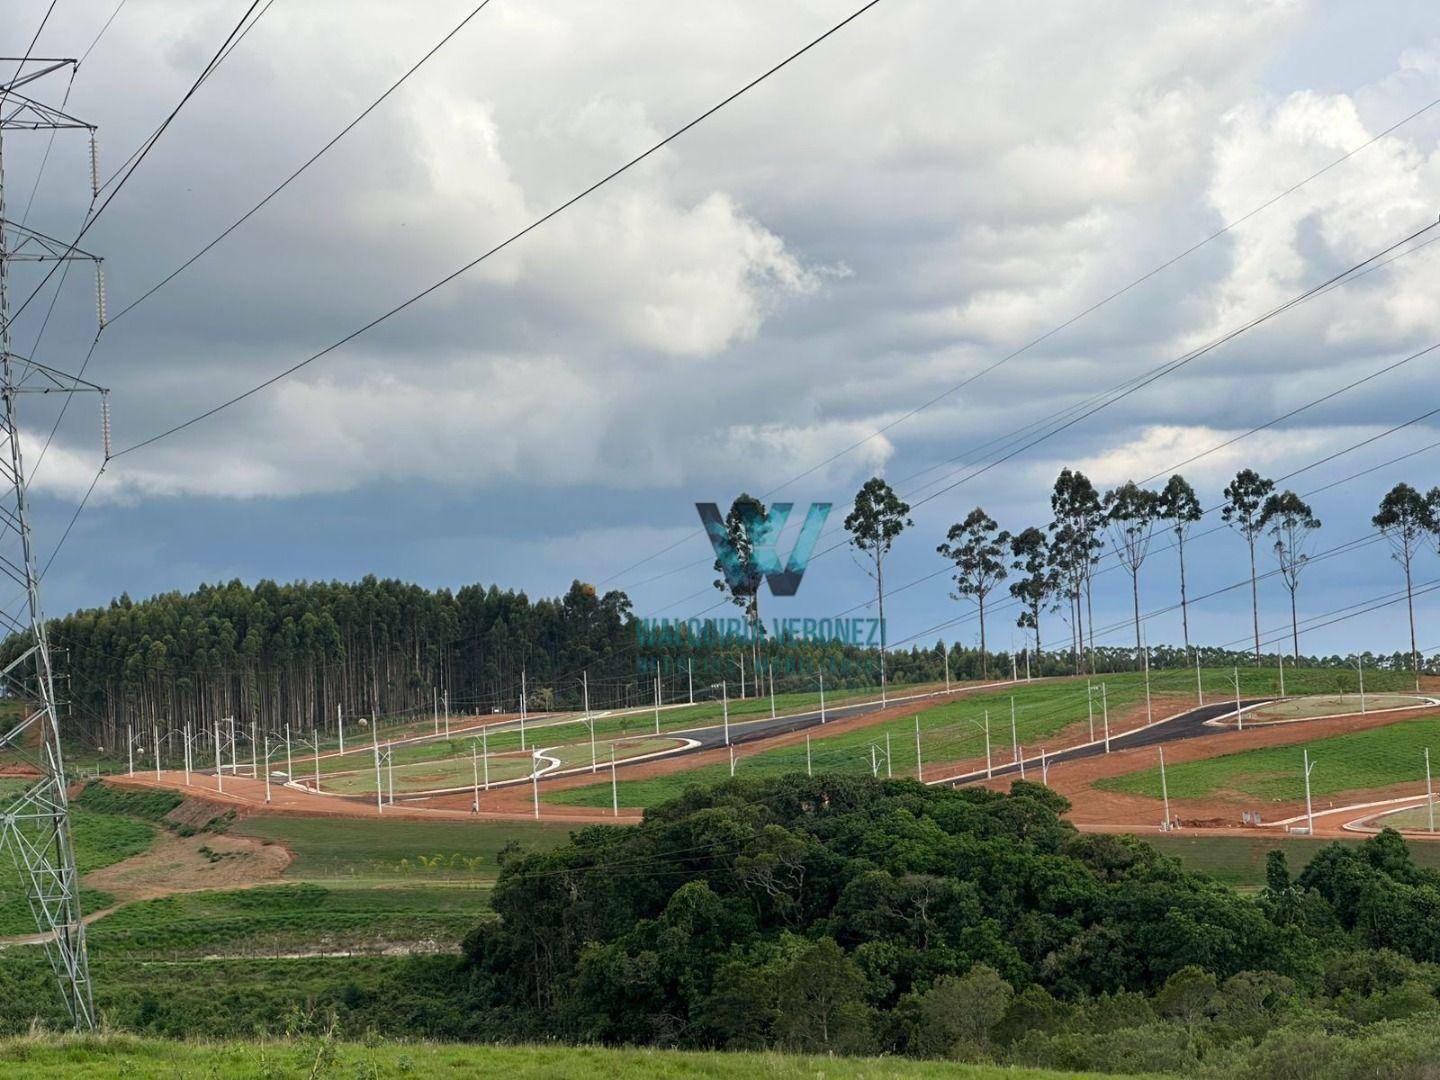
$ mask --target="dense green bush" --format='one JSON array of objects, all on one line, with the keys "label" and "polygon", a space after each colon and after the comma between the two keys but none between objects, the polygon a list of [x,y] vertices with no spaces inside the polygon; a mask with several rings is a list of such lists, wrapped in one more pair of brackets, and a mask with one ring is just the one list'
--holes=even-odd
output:
[{"label": "dense green bush", "polygon": [[1414,866],[1399,835],[1388,832],[1356,848],[1329,847],[1293,881],[1281,855],[1271,859],[1265,893],[1254,899],[1228,890],[1131,838],[1079,834],[1059,817],[1065,802],[1045,787],[1019,781],[1008,794],[833,775],[729,782],[654,808],[639,829],[585,829],[566,847],[510,862],[501,873],[493,900],[499,919],[476,930],[465,943],[473,1002],[485,1028],[498,1016],[514,1037],[706,1047],[881,1052],[1115,1071],[1193,1074],[1203,1068],[1245,1074],[1286,1040],[1306,1044],[1355,1037],[1354,1047],[1397,1041],[1419,1055],[1440,1032],[1440,934],[1429,915],[1440,911],[1440,875]]},{"label": "dense green bush", "polygon": [[75,805],[97,813],[129,816],[159,823],[185,800],[179,792],[166,789],[139,789],[118,787],[96,781],[87,784],[74,801]]}]

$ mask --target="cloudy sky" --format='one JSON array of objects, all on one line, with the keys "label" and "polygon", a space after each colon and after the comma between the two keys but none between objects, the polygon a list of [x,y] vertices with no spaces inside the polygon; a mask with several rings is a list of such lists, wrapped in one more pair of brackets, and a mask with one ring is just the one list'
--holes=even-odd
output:
[{"label": "cloudy sky", "polygon": [[[632,171],[379,327],[226,412],[111,462],[44,583],[50,612],[222,579],[399,577],[437,586],[486,581],[548,595],[581,578],[628,590],[640,615],[691,616],[715,605],[709,550],[692,505],[749,492],[836,504],[834,528],[859,483],[878,471],[917,506],[891,566],[890,638],[930,641],[969,607],[950,599],[935,545],[976,504],[1013,530],[1048,521],[1048,488],[1061,466],[1080,466],[1103,486],[1184,468],[1208,508],[1240,466],[1283,477],[1436,407],[1438,350],[1219,451],[1212,448],[1440,340],[1440,228],[1397,250],[1373,272],[1297,306],[1029,448],[1046,419],[1201,347],[1434,222],[1440,209],[1440,106],[1371,139],[1440,96],[1440,42],[1426,3],[1009,4],[884,0],[844,30]],[[433,59],[290,187],[184,274],[104,330],[85,376],[112,388],[116,448],[165,430],[331,344],[484,252],[739,87],[858,7],[858,0],[742,0],[724,5],[492,0]],[[461,20],[476,0],[277,0],[182,111],[84,240],[105,262],[112,317],[191,256],[322,146]],[[70,86],[67,110],[99,125],[101,175],[110,176],[175,105],[248,5],[240,0],[128,0]],[[1394,482],[1440,483],[1440,451],[1382,464],[1437,441],[1431,418],[1287,479],[1324,520],[1316,552],[1367,537],[1377,497]],[[20,218],[45,160],[28,223],[53,235],[73,236],[90,197],[83,136],[6,138],[7,213]],[[42,558],[59,537],[100,463],[98,408],[84,398],[72,404],[32,484]],[[35,346],[58,277],[18,319],[15,347],[57,367],[78,368],[94,333],[93,286],[77,267]],[[1301,615],[1315,618],[1394,593],[1400,580],[1382,545],[1370,543],[1309,567],[1300,592]],[[840,547],[815,559],[796,598],[763,601],[767,616],[865,615],[872,583]],[[1402,606],[1314,629],[1306,649],[1393,648],[1405,641]],[[76,56],[94,40],[114,0],[60,0],[36,54]],[[1244,543],[1223,530],[1194,543],[1193,589],[1206,593],[1242,579]],[[1196,607],[1198,636],[1218,644],[1246,638],[1249,595],[1234,589]],[[0,49],[22,53],[49,0],[10,0]],[[1158,543],[1142,577],[1146,608],[1173,603],[1175,558]],[[1114,572],[1102,577],[1097,624],[1119,624],[1129,610],[1126,583]],[[58,402],[25,399],[30,461],[54,422]],[[1276,580],[1262,585],[1263,628],[1285,629],[1284,592]],[[1421,646],[1440,647],[1439,603],[1425,601]],[[1016,634],[1010,611],[995,614],[990,639],[1007,648]],[[1154,618],[1150,640],[1178,640],[1178,618]],[[1189,254],[1074,322],[1072,318],[1188,250]],[[942,632],[965,643],[978,636],[972,617]],[[1440,579],[1440,560],[1426,553],[1417,580]],[[34,86],[58,104],[64,76]]]}]

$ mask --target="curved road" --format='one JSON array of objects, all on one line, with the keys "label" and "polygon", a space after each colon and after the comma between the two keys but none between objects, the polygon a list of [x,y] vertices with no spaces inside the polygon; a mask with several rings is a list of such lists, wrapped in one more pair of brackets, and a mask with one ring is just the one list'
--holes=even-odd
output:
[{"label": "curved road", "polygon": [[[1035,769],[1054,764],[1102,755],[1110,751],[1157,745],[1178,740],[1216,735],[1235,730],[1231,727],[1210,725],[1208,721],[1235,714],[1235,701],[1226,701],[1202,706],[1110,737],[1108,751],[1104,739],[1043,755],[1023,756],[1020,763],[1012,761],[996,765],[988,772],[982,769],[932,782],[957,786],[989,778],[1021,773],[1020,765]],[[1241,699],[1240,706],[1242,711],[1270,702],[1272,698]]]}]

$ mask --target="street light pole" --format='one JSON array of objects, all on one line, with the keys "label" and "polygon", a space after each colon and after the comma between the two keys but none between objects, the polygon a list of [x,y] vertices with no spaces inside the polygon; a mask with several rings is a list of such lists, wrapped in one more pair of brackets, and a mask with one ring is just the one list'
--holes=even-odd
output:
[{"label": "street light pole", "polygon": [[383,814],[384,793],[378,741],[378,723],[374,722],[372,717],[372,746],[374,765],[376,788],[377,814]]},{"label": "street light pole", "polygon": [[[726,746],[730,746],[730,736],[728,714],[728,693],[727,682],[722,679],[722,709],[724,732],[724,741]],[[743,666],[742,668],[742,680],[743,678]]]},{"label": "street light pole", "polygon": [[1101,688],[1104,743],[1105,754],[1110,754],[1110,734],[1108,722],[1108,695],[1107,684],[1102,681]]},{"label": "street light pole", "polygon": [[1171,819],[1168,798],[1168,789],[1165,768],[1163,746],[1159,748],[1160,775],[1165,818],[1161,831],[1169,831]]},{"label": "street light pole", "polygon": [[480,784],[477,751],[477,747],[472,738],[471,742],[472,760],[472,783],[473,795],[472,812],[478,814],[480,805]]},{"label": "street light pole", "polygon": [[986,772],[987,780],[993,779],[993,769],[992,764],[989,713],[987,708],[984,712],[984,729],[986,748]]},{"label": "street light pole", "polygon": [[1010,713],[1012,732],[1012,755],[1017,763],[1019,762],[1019,749],[1015,702],[1013,695],[1010,699]]},{"label": "street light pole", "polygon": [[1427,794],[1428,826],[1431,833],[1435,832],[1433,789],[1431,779],[1430,752],[1428,747],[1425,747],[1425,761]]},{"label": "street light pole", "polygon": [[1233,675],[1235,688],[1235,715],[1237,727],[1237,731],[1243,731],[1243,718],[1241,710],[1240,697],[1240,682],[1238,672],[1238,666],[1235,666]]},{"label": "street light pole", "polygon": [[[919,721],[919,717],[917,713],[914,718],[914,723],[917,765],[917,780],[923,783],[923,765],[921,751],[921,737]],[[808,735],[807,737],[807,767],[808,765]]]},{"label": "street light pole", "polygon": [[1305,793],[1307,812],[1307,835],[1313,837],[1314,832],[1310,777],[1313,765],[1308,758],[1308,749],[1302,749],[1305,779]]}]

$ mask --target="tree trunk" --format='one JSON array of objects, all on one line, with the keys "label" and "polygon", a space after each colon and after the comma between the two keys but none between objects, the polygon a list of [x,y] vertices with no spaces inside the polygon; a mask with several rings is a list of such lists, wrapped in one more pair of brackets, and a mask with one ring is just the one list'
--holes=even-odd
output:
[{"label": "tree trunk", "polygon": [[1292,642],[1294,651],[1294,655],[1297,665],[1299,660],[1300,655],[1298,643],[1298,621],[1296,611],[1296,587],[1290,587],[1290,597],[1292,613]]},{"label": "tree trunk", "polygon": [[1086,621],[1088,632],[1088,648],[1089,668],[1091,675],[1095,674],[1094,628],[1093,623],[1093,585],[1088,573],[1085,580]]},{"label": "tree trunk", "polygon": [[982,680],[988,680],[988,657],[986,649],[985,615],[984,592],[979,592],[978,597],[980,632],[980,647],[982,663]]},{"label": "tree trunk", "polygon": [[1252,613],[1255,653],[1255,660],[1258,667],[1260,663],[1261,653],[1258,620],[1258,588],[1256,576],[1254,539],[1249,538],[1249,547],[1252,591]]},{"label": "tree trunk", "polygon": [[1413,609],[1413,596],[1410,559],[1406,558],[1404,562],[1409,620],[1412,666],[1415,682],[1415,689],[1418,693],[1420,687],[1419,675],[1418,652],[1416,642],[1415,621]]},{"label": "tree trunk", "polygon": [[877,597],[880,622],[880,678],[882,703],[885,699],[886,693],[886,669],[885,665],[886,643],[886,628],[883,601],[883,559],[877,549],[875,561],[876,567]]},{"label": "tree trunk", "polygon": [[1142,645],[1140,627],[1140,608],[1138,588],[1138,566],[1132,573],[1132,589],[1134,612],[1136,648],[1136,656],[1137,670],[1140,666],[1141,662],[1140,658],[1142,650]]},{"label": "tree trunk", "polygon": [[1185,650],[1188,655],[1190,645],[1188,630],[1188,609],[1186,585],[1184,550],[1184,537],[1183,532],[1177,532],[1180,578],[1180,593],[1182,613],[1182,631]]}]

